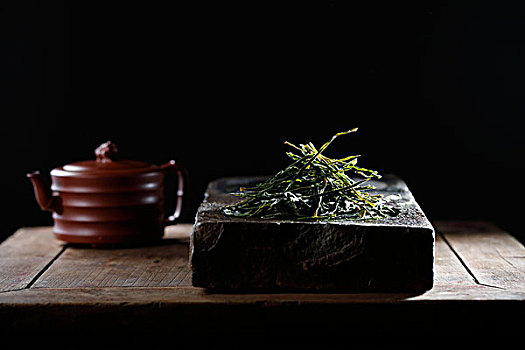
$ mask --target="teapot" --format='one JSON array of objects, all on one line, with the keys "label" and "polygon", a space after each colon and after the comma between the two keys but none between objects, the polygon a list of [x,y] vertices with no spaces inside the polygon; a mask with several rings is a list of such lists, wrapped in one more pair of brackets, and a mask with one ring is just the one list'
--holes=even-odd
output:
[{"label": "teapot", "polygon": [[[54,220],[53,233],[56,238],[69,243],[90,244],[94,247],[119,244],[141,244],[159,240],[163,236],[165,226],[176,224],[181,214],[185,184],[187,184],[187,171],[173,160],[163,165],[158,166],[139,161],[127,160],[116,160],[117,146],[109,140],[95,150],[96,160],[91,160],[76,162],[53,169],[50,174],[52,182],[50,188],[46,183],[45,178],[37,171],[27,174],[33,185],[37,202],[42,209],[52,211]],[[165,176],[174,173],[177,177],[176,203],[173,215],[165,217],[164,204]]]}]

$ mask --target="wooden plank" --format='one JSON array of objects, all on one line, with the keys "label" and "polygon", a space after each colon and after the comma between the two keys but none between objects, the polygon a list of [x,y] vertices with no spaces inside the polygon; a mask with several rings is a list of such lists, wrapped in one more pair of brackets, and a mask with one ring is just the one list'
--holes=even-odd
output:
[{"label": "wooden plank", "polygon": [[475,283],[472,277],[458,259],[457,257],[444,240],[440,234],[436,234],[435,249],[435,266],[434,285],[437,286],[445,285],[462,286],[473,286]]},{"label": "wooden plank", "polygon": [[[4,293],[0,293],[0,308],[6,306],[66,306],[105,307],[161,304],[165,306],[180,304],[195,305],[229,305],[242,306],[257,305],[261,306],[314,305],[320,306],[353,304],[366,305],[370,304],[385,305],[405,305],[423,303],[436,303],[441,304],[484,300],[489,302],[494,301],[504,301],[515,302],[525,300],[523,293],[515,293],[495,290],[494,293],[499,293],[500,298],[494,298],[491,289],[483,286],[468,286],[453,288],[453,294],[447,295],[444,286],[440,286],[438,293],[429,292],[415,297],[413,293],[261,293],[237,293],[233,294],[209,293],[204,289],[193,287],[124,287],[80,288],[31,288]],[[504,297],[509,295],[513,297]]]},{"label": "wooden plank", "polygon": [[[166,287],[191,287],[191,274],[188,264],[188,238],[192,225],[185,224],[170,227],[162,244],[150,247],[118,249],[99,249],[68,247],[57,259],[53,260],[63,248],[62,244],[51,236],[51,228],[30,228],[21,230],[0,246],[2,266],[9,266],[1,270],[5,287],[3,291],[24,288],[32,281],[31,288],[41,289],[48,288],[56,292],[60,287],[75,290],[110,287],[126,287],[130,293],[133,287],[151,288]],[[456,300],[525,300],[524,289],[519,287],[523,277],[522,260],[523,246],[511,236],[485,224],[445,223],[436,223],[436,228],[449,238],[445,241],[438,233],[436,241],[435,285],[431,291],[421,295],[409,295],[397,294],[396,298],[377,298],[377,295],[368,294],[369,300],[355,294],[348,295],[347,301],[376,302],[398,300],[419,301]],[[501,265],[496,269],[485,266],[485,270],[489,269],[493,284],[495,279],[508,285],[514,282],[514,287],[510,288],[484,283],[483,275],[475,270],[482,264],[476,256],[470,258],[467,252],[470,244],[478,244],[482,250],[490,249],[484,246],[488,244],[498,249],[493,255],[483,254],[485,258],[495,259]],[[16,282],[19,275],[26,276],[26,282],[6,284],[6,280]],[[458,256],[467,261],[473,266],[470,272]],[[277,298],[275,294],[270,294],[267,301],[272,302]],[[458,252],[449,249],[458,246]],[[35,280],[46,266],[48,268]],[[34,263],[27,267],[28,260]]]},{"label": "wooden plank", "polygon": [[[33,288],[92,288],[117,287],[191,287],[191,274],[188,264],[187,236],[192,227],[180,225],[177,230],[177,237],[174,230],[166,234],[166,243],[155,247],[102,250],[70,248],[34,283]],[[405,299],[413,301],[434,300],[524,300],[525,294],[521,291],[508,291],[484,286],[476,282],[443,238],[438,234],[436,241],[435,285],[432,290],[421,295],[405,294],[396,294],[395,298],[385,293],[385,298],[379,298],[377,294],[364,294],[368,299],[362,295],[353,294],[347,295],[346,302],[386,302],[399,301]],[[249,297],[230,294],[229,298],[220,297],[224,302],[245,300]],[[275,294],[268,294],[268,301],[275,302],[279,297]],[[297,294],[302,297],[294,302],[302,301],[309,298],[303,294]],[[218,301],[208,294],[208,302]],[[328,298],[323,294],[319,294],[323,300],[331,299],[333,295]],[[256,294],[256,298],[261,298],[262,294]]]},{"label": "wooden plank", "polygon": [[189,274],[188,257],[190,224],[179,224],[166,230],[165,238],[156,245],[144,247],[132,247],[117,249],[96,249],[70,246],[65,251],[40,277],[34,284],[32,288],[89,288],[112,287],[162,287],[188,285],[188,281],[184,278]]},{"label": "wooden plank", "polygon": [[210,304],[233,305],[265,305],[269,306],[286,305],[296,303],[317,305],[332,304],[352,304],[371,303],[375,304],[388,303],[404,300],[413,294],[386,293],[334,294],[314,293],[256,293],[230,294],[208,293],[204,288],[188,287],[151,287],[147,288],[139,287],[98,287],[96,288],[47,288],[43,289],[32,288],[0,294],[0,306],[8,304],[15,305],[80,305],[113,306],[126,304],[127,306],[138,305],[149,305],[153,303],[160,303],[166,306],[172,304],[191,304],[195,305]]},{"label": "wooden plank", "polygon": [[[425,294],[323,294],[319,293],[239,294],[213,294],[203,289],[191,287],[191,273],[183,261],[188,253],[188,235],[192,225],[181,225],[168,229],[164,244],[146,248],[108,249],[75,248],[67,246],[61,255],[41,255],[46,263],[36,275],[21,289],[0,293],[0,330],[7,336],[24,336],[28,334],[40,345],[42,340],[54,336],[54,341],[72,342],[92,340],[98,343],[105,336],[112,336],[121,347],[124,343],[137,346],[137,339],[150,346],[152,339],[164,339],[167,344],[188,338],[188,346],[195,347],[195,339],[213,339],[223,334],[226,345],[244,333],[251,340],[255,331],[260,336],[297,334],[300,340],[311,334],[319,334],[320,345],[337,331],[346,342],[350,331],[359,339],[362,329],[375,336],[385,330],[390,338],[395,333],[403,340],[413,337],[414,332],[425,331],[432,337],[437,328],[446,346],[450,345],[449,331],[467,335],[470,345],[472,332],[489,332],[492,338],[498,331],[506,335],[511,331],[521,330],[521,316],[525,310],[525,294],[519,283],[523,271],[520,264],[522,246],[506,234],[500,232],[490,240],[485,235],[493,236],[494,227],[436,222],[436,229],[445,233],[436,236],[435,287]],[[39,244],[56,244],[60,251],[62,244],[51,237],[50,228],[40,229],[25,229],[19,233],[18,242],[25,242],[23,246],[0,247],[0,258],[17,255],[29,257],[43,253]],[[492,283],[496,275],[497,286],[483,285],[483,275],[472,261],[469,245],[475,243],[480,242],[485,257],[492,251],[491,259],[500,256],[510,261],[514,267],[500,262],[502,271],[486,266],[482,267],[491,271]],[[37,231],[48,235],[44,242],[29,244]],[[87,276],[72,270],[82,264],[86,266]],[[71,256],[65,260],[68,254],[78,254],[81,264]],[[67,275],[59,271],[69,263]],[[497,253],[487,248],[487,243],[497,248]],[[181,267],[181,271],[169,270],[170,266]],[[367,337],[362,347],[370,345]],[[502,338],[495,336],[499,346]],[[60,282],[63,277],[70,283]]]},{"label": "wooden plank", "polygon": [[525,303],[514,300],[486,300],[482,303],[469,301],[411,299],[409,295],[380,293],[350,294],[283,293],[275,294],[210,294],[201,288],[185,287],[144,288],[140,287],[105,287],[107,288],[38,289],[32,288],[0,294],[0,328],[11,327],[22,332],[61,330],[61,334],[100,334],[104,331],[126,337],[131,332],[142,332],[146,329],[155,330],[155,335],[166,334],[173,338],[176,334],[186,337],[194,331],[208,337],[212,331],[235,335],[247,330],[297,331],[322,332],[342,331],[346,334],[364,329],[373,332],[408,332],[409,336],[421,329],[434,332],[438,328],[442,336],[452,329],[462,332],[472,329],[478,331],[482,328],[493,333],[496,329],[521,329],[521,323],[516,320],[525,310]]},{"label": "wooden plank", "polygon": [[479,284],[473,277],[458,258],[456,254],[450,247],[447,241],[446,242],[439,232],[436,236],[434,287],[429,291],[421,295],[410,298],[408,300],[417,301],[425,300],[430,301],[445,301],[490,300],[525,300],[525,294],[521,291],[509,291],[493,288]]},{"label": "wooden plank", "polygon": [[521,292],[525,292],[525,248],[519,241],[496,226],[485,222],[442,222],[438,227],[460,260],[472,277],[476,284],[502,290]]},{"label": "wooden plank", "polygon": [[37,227],[33,228],[23,228],[17,231],[0,245],[0,292],[26,288],[52,260],[60,254],[64,248],[62,243],[54,238],[50,227]]}]

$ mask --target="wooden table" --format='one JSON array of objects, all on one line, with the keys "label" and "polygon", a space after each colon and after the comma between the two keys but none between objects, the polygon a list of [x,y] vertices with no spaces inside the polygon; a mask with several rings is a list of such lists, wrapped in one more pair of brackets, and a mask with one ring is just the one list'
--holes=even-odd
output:
[{"label": "wooden table", "polygon": [[161,244],[149,247],[114,249],[94,249],[71,246],[54,239],[50,227],[22,228],[0,245],[0,331],[25,343],[45,339],[80,345],[110,339],[119,345],[170,343],[200,345],[221,344],[229,348],[234,340],[241,345],[280,344],[284,347],[300,342],[302,348],[320,348],[335,339],[373,347],[396,343],[404,347],[414,334],[426,334],[425,345],[451,342],[451,337],[462,335],[471,342],[477,339],[481,345],[496,341],[512,341],[525,327],[525,248],[512,236],[491,224],[483,222],[436,222],[435,287],[424,294],[351,294],[327,293],[241,294],[213,293],[191,286],[191,273],[188,263],[188,241],[191,225],[183,224],[169,228]]}]

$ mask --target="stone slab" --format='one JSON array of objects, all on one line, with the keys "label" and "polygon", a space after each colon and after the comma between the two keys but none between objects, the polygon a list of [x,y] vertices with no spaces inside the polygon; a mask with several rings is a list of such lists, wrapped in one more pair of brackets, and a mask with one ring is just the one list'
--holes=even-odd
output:
[{"label": "stone slab", "polygon": [[203,201],[198,210],[190,239],[190,257],[193,286],[217,290],[311,291],[384,292],[417,292],[431,289],[433,284],[434,250],[435,234],[434,229],[409,190],[404,181],[393,175],[386,175],[379,181],[370,181],[376,188],[375,192],[385,194],[399,194],[402,198],[396,202],[402,213],[392,218],[370,221],[303,222],[297,221],[231,217],[221,213],[222,206],[239,201],[238,197],[231,195],[241,186],[249,186],[262,181],[265,177],[234,177],[217,179],[209,184]]}]

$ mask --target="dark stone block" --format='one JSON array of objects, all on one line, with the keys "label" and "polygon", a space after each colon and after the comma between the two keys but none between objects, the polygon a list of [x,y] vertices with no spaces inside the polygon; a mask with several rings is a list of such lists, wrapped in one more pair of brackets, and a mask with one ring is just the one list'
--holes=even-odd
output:
[{"label": "dark stone block", "polygon": [[240,199],[230,194],[240,187],[263,181],[263,177],[237,178],[225,178],[214,181],[209,184],[204,201],[199,208],[191,237],[191,255],[192,279],[194,286],[220,290],[313,291],[386,292],[417,292],[430,289],[433,284],[434,244],[434,229],[402,180],[392,175],[383,177],[382,181],[373,181],[377,192],[387,195],[397,193],[402,197],[397,203],[402,212],[394,218],[371,221],[304,222],[231,217],[223,214],[220,209],[225,205]]}]

